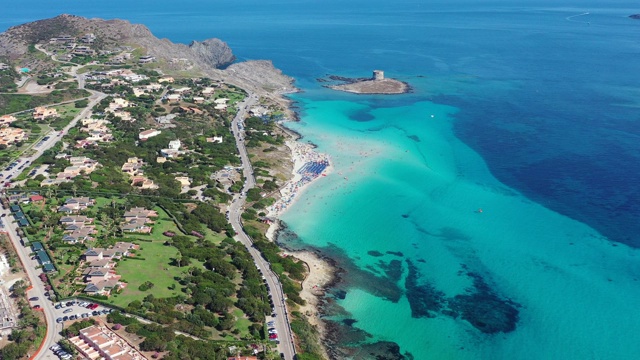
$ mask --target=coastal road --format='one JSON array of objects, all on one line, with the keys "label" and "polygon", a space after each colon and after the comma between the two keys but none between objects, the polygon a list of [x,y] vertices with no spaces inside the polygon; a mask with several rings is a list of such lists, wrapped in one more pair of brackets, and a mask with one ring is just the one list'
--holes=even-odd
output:
[{"label": "coastal road", "polygon": [[267,321],[273,321],[278,335],[279,344],[277,346],[279,352],[284,355],[285,359],[290,360],[294,359],[295,353],[295,349],[286,306],[286,299],[280,281],[276,274],[272,271],[268,262],[264,259],[259,251],[253,247],[252,241],[244,231],[241,222],[241,216],[244,203],[245,204],[247,191],[255,186],[255,179],[246,148],[244,144],[242,132],[237,125],[243,121],[250,108],[257,100],[257,96],[249,92],[247,98],[242,102],[238,104],[238,112],[232,122],[232,129],[241,158],[245,183],[242,193],[235,196],[232,203],[229,207],[229,220],[237,234],[234,238],[244,244],[253,258],[256,266],[262,273],[269,288],[269,293],[271,294],[274,306],[272,317],[267,317]]}]

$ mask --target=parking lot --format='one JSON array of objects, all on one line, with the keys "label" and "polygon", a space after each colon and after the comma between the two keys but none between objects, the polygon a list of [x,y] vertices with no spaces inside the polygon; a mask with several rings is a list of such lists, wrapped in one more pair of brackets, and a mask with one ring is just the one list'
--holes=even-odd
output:
[{"label": "parking lot", "polygon": [[78,300],[74,300],[72,301],[57,303],[55,305],[54,315],[57,323],[63,323],[80,319],[85,319],[96,316],[105,315],[112,311],[110,309],[88,301]]}]

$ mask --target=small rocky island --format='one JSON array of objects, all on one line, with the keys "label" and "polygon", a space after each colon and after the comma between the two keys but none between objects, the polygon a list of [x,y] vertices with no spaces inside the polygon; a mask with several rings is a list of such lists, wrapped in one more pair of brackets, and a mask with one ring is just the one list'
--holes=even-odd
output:
[{"label": "small rocky island", "polygon": [[337,82],[334,84],[327,84],[326,87],[336,90],[359,94],[401,94],[410,92],[411,87],[405,82],[390,78],[385,78],[383,70],[373,70],[373,78],[349,78],[332,75],[327,78],[329,79],[321,79],[318,81],[327,82]]}]

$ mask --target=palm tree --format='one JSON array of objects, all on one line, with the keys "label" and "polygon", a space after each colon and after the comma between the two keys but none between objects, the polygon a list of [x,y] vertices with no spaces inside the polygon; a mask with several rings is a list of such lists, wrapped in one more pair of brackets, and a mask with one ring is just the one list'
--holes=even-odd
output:
[{"label": "palm tree", "polygon": [[78,188],[76,184],[74,183],[71,187],[74,197],[76,197],[76,195]]}]

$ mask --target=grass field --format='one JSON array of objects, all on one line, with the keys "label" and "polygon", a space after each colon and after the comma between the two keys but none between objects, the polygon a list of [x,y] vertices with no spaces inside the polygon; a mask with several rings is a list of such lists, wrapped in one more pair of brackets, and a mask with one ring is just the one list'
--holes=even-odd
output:
[{"label": "grass field", "polygon": [[241,338],[245,337],[249,335],[249,326],[251,325],[251,321],[247,319],[242,311],[242,310],[236,308],[233,312],[233,314],[237,319],[235,326],[240,332],[238,335]]},{"label": "grass field", "polygon": [[[182,277],[188,268],[179,268],[171,264],[179,253],[175,247],[165,246],[164,242],[168,239],[161,233],[168,231],[179,233],[175,224],[171,221],[166,213],[160,209],[156,207],[159,217],[150,235],[132,235],[125,238],[138,243],[140,247],[135,256],[145,260],[139,260],[131,258],[121,260],[116,268],[117,273],[122,275],[122,280],[127,282],[126,288],[119,294],[110,297],[110,301],[116,305],[125,307],[134,300],[141,300],[151,293],[156,297],[169,297],[179,294],[179,284],[173,277]],[[147,281],[153,282],[154,287],[146,291],[140,291],[138,286]],[[136,238],[152,240],[150,241],[135,241]],[[177,287],[173,290],[168,288],[173,285]]]}]

